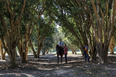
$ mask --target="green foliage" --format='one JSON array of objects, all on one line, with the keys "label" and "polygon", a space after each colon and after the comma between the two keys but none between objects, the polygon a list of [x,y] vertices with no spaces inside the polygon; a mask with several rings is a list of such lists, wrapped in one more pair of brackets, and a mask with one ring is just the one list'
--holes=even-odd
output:
[{"label": "green foliage", "polygon": [[42,50],[49,50],[53,48],[54,41],[53,37],[46,37],[44,41]]},{"label": "green foliage", "polygon": [[69,46],[69,48],[73,46],[73,48],[74,48],[78,49],[80,46],[77,39],[73,36],[71,32],[64,28],[63,27],[62,31],[64,34],[64,40],[63,38],[64,42],[68,45],[66,46]]}]

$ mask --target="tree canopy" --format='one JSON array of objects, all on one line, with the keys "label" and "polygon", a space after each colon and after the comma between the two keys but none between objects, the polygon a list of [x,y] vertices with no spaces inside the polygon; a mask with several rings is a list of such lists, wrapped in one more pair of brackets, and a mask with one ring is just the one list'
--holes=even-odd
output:
[{"label": "tree canopy", "polygon": [[[11,66],[15,66],[16,62],[16,48],[18,48],[19,53],[22,59],[22,62],[27,62],[27,57],[29,46],[32,50],[35,58],[39,57],[41,49],[49,49],[49,47],[52,47],[51,42],[48,48],[47,43],[48,45],[50,41],[53,43],[53,38],[58,38],[53,35],[56,32],[55,29],[56,24],[62,27],[62,31],[64,34],[66,38],[65,39],[69,46],[74,46],[80,49],[83,55],[83,48],[85,43],[88,43],[90,50],[90,55],[92,60],[96,60],[96,56],[98,53],[99,57],[101,63],[107,63],[107,60],[108,50],[111,40],[112,37],[116,38],[115,31],[116,33],[115,27],[116,29],[116,0],[1,0],[0,3],[0,36],[1,44],[10,57],[10,62]],[[36,45],[37,49],[34,48]]]}]

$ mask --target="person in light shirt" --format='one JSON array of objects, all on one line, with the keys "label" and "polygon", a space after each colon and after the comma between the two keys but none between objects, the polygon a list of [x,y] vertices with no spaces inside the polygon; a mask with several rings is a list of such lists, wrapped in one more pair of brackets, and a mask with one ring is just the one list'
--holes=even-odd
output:
[{"label": "person in light shirt", "polygon": [[61,38],[60,41],[58,43],[59,46],[63,48],[64,48],[64,44]]}]

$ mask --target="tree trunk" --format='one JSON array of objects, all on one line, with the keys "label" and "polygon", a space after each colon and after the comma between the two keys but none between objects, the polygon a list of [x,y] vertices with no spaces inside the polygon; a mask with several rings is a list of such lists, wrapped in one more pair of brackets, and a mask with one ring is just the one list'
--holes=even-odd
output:
[{"label": "tree trunk", "polygon": [[22,46],[23,47],[22,45],[22,41],[18,43],[18,49],[20,56],[21,57],[23,50]]},{"label": "tree trunk", "polygon": [[114,37],[112,37],[110,43],[109,48],[110,50],[110,54],[114,54],[114,51],[113,50],[115,46]]},{"label": "tree trunk", "polygon": [[25,41],[25,55],[24,53],[25,57],[25,62],[27,62],[28,50],[28,34],[29,26],[30,25],[26,26],[26,30]]},{"label": "tree trunk", "polygon": [[49,52],[48,48],[45,52],[46,52],[47,55]]},{"label": "tree trunk", "polygon": [[96,56],[97,56],[96,46],[94,46],[93,50],[94,48],[93,52],[91,49],[90,53],[90,57],[92,61],[92,62],[96,62],[97,58]]},{"label": "tree trunk", "polygon": [[2,43],[0,39],[0,50],[1,60],[5,60],[3,58],[3,52]]},{"label": "tree trunk", "polygon": [[0,48],[1,60],[5,60],[5,57],[6,51],[3,51],[3,47],[1,39],[0,42]]},{"label": "tree trunk", "polygon": [[3,54],[1,57],[2,60],[5,60],[6,51],[4,51],[4,53],[2,49]]},{"label": "tree trunk", "polygon": [[22,46],[23,50],[21,54],[22,63],[26,63],[27,61],[27,57],[26,53],[27,54],[26,52],[27,48],[26,47],[27,45],[25,40],[23,46],[22,44],[23,48]]},{"label": "tree trunk", "polygon": [[25,47],[23,44],[19,43],[21,45],[18,45],[19,53],[20,53],[21,61],[22,63],[26,63],[27,61],[26,60]]},{"label": "tree trunk", "polygon": [[43,36],[40,43],[38,50],[38,59],[40,55],[40,52],[43,46],[43,42],[45,38],[44,36]]},{"label": "tree trunk", "polygon": [[26,53],[24,51],[22,54],[22,58],[21,56],[22,61],[20,62],[25,63],[27,62],[26,57]]},{"label": "tree trunk", "polygon": [[103,52],[104,54],[102,59],[103,63],[108,63],[108,50],[105,49]]},{"label": "tree trunk", "polygon": [[38,55],[37,55],[39,59],[40,55],[40,52],[42,48],[42,45],[40,45],[38,49]]},{"label": "tree trunk", "polygon": [[[21,40],[22,45],[20,46],[24,46],[20,48],[22,48],[21,53],[21,55],[22,63],[26,63],[27,62],[28,52],[28,32],[29,26],[25,26],[26,30],[25,36],[24,40],[25,38],[24,43],[22,39]],[[21,36],[21,38],[22,38],[22,37]]]},{"label": "tree trunk", "polygon": [[[21,61],[22,63],[26,63],[27,62],[26,57],[26,51],[25,53],[26,48],[25,41],[23,45],[23,43],[22,39],[21,39],[18,45],[19,53],[20,53]],[[21,36],[21,38],[22,38],[22,37]]]},{"label": "tree trunk", "polygon": [[37,58],[37,55],[34,49],[31,39],[30,40],[30,45],[33,52],[34,58]]},{"label": "tree trunk", "polygon": [[98,53],[98,57],[99,57],[101,63],[107,63],[108,61],[107,54],[108,56],[108,46],[107,45],[103,43],[101,46],[100,42],[98,45],[97,43],[97,49],[96,49]]},{"label": "tree trunk", "polygon": [[4,53],[2,48],[0,48],[1,56],[1,60],[5,60],[5,56],[6,52],[5,51]]},{"label": "tree trunk", "polygon": [[110,54],[114,54],[114,50],[113,50],[115,45],[114,44],[110,44],[110,46],[109,44]]},{"label": "tree trunk", "polygon": [[17,40],[14,39],[15,35],[14,31],[12,30],[10,34],[10,36],[6,37],[4,37],[8,40],[4,40],[7,42],[6,47],[9,49],[4,51],[7,51],[8,54],[10,59],[10,67],[15,68],[13,67],[17,67],[16,62],[16,50],[17,42],[16,44]]},{"label": "tree trunk", "polygon": [[18,47],[19,49],[21,60],[22,63],[26,63],[27,62],[26,57],[26,51],[25,53],[26,47],[25,49],[26,45],[25,47],[25,41],[23,45],[23,43],[19,45],[21,46]]},{"label": "tree trunk", "polygon": [[84,56],[84,51],[83,47],[80,48],[82,56]]},{"label": "tree trunk", "polygon": [[43,50],[42,51],[42,55],[45,55],[45,52],[47,51]]},{"label": "tree trunk", "polygon": [[37,42],[37,46],[38,44],[37,49],[37,56],[39,59],[40,51],[40,26],[38,30],[38,28],[36,25],[37,31],[37,40],[38,38]]},{"label": "tree trunk", "polygon": [[16,62],[16,48],[15,47],[11,47],[11,50],[9,50],[10,54],[9,53],[10,63],[11,68],[13,68],[17,67]]},{"label": "tree trunk", "polygon": [[1,46],[0,47],[0,48],[1,60],[5,60],[3,58],[3,50]]}]

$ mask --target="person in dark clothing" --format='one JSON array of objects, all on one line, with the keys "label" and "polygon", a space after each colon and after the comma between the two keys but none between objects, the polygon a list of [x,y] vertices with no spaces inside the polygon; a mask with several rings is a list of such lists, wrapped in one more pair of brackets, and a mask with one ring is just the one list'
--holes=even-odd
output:
[{"label": "person in dark clothing", "polygon": [[85,62],[88,61],[89,63],[89,61],[90,57],[89,59],[88,49],[88,45],[86,43],[84,49],[84,54]]}]

